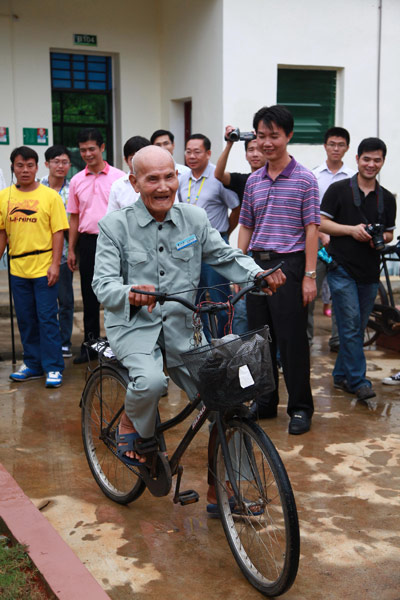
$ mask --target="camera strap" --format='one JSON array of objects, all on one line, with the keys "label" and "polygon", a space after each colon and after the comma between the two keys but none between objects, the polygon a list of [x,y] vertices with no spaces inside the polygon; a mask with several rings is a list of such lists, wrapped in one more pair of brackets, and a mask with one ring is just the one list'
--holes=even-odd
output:
[{"label": "camera strap", "polygon": [[[350,178],[354,204],[360,211],[362,216],[365,223],[368,224],[369,222],[363,210],[359,187],[357,177],[357,173]],[[377,181],[376,183],[378,187],[376,191],[377,197],[378,220],[379,224],[383,222],[384,211],[383,192],[382,188]]]}]

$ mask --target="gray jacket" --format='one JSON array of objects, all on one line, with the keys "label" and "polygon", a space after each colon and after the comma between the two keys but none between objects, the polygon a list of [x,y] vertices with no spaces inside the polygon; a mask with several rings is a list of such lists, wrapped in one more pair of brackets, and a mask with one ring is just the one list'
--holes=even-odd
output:
[{"label": "gray jacket", "polygon": [[108,214],[100,221],[93,282],[93,289],[99,301],[105,307],[105,329],[112,348],[120,361],[129,354],[136,353],[151,354],[162,329],[165,341],[167,365],[171,367],[183,364],[179,354],[190,349],[193,332],[192,312],[177,303],[167,302],[161,306],[157,304],[152,313],[148,312],[147,307],[135,308],[130,305],[128,298],[130,288],[135,285],[152,284],[158,291],[179,294],[194,302],[199,281],[202,261],[212,266],[222,275],[234,282],[249,281],[260,271],[260,267],[249,257],[225,243],[218,232],[212,228],[204,210],[195,206],[180,204],[173,205],[163,222],[157,222],[147,210],[140,198],[135,204]]}]

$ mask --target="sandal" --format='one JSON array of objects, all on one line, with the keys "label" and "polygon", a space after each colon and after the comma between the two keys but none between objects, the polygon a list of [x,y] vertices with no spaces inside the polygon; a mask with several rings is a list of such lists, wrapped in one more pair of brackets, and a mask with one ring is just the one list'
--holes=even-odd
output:
[{"label": "sandal", "polygon": [[119,434],[119,425],[115,432],[117,448],[116,448],[118,457],[122,460],[125,464],[133,466],[144,466],[146,462],[142,462],[135,458],[131,458],[126,456],[126,452],[130,451],[137,452],[135,443],[137,439],[140,439],[140,436],[138,432],[134,432],[126,434]]}]

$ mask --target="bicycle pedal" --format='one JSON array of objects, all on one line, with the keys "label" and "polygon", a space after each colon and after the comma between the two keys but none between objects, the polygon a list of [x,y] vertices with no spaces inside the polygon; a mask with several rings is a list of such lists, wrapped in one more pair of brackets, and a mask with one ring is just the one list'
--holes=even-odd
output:
[{"label": "bicycle pedal", "polygon": [[192,490],[185,490],[187,491],[180,492],[178,495],[178,500],[182,506],[194,503],[199,501],[199,495],[196,491]]}]

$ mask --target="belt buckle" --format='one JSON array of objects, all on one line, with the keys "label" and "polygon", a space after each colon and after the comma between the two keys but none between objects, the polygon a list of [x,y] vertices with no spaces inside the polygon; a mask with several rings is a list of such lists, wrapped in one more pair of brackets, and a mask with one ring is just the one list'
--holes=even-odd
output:
[{"label": "belt buckle", "polygon": [[260,258],[261,260],[265,260],[267,261],[272,259],[272,252],[260,252]]}]

